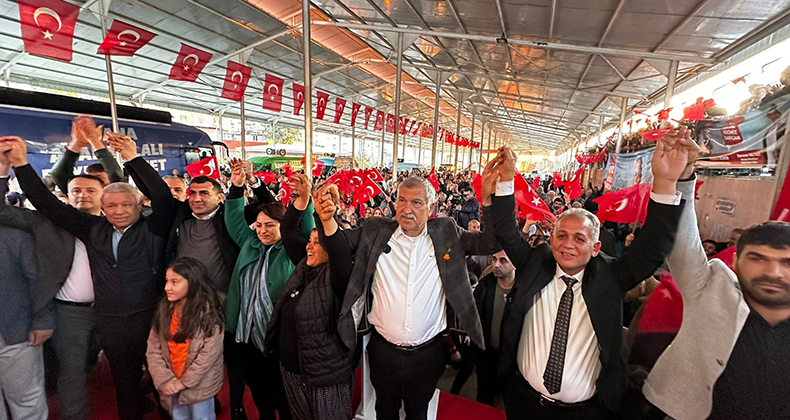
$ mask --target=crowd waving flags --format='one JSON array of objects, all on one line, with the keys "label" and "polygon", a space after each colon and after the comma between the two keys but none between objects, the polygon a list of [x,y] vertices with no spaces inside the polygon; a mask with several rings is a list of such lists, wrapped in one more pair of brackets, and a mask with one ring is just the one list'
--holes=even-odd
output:
[{"label": "crowd waving flags", "polygon": [[[79,6],[60,0],[18,0],[21,34],[26,53],[69,63],[73,58],[74,33],[80,11]],[[423,138],[432,138],[436,129],[442,142],[478,150],[482,144],[457,135],[446,129],[419,120],[401,117],[397,122],[393,114],[366,106],[364,110],[364,130],[383,131],[387,133],[416,136]],[[158,34],[115,18],[96,52],[100,55],[132,57],[155,38]],[[211,62],[213,53],[182,43],[168,74],[168,80],[195,82]],[[225,64],[226,70],[221,93],[222,98],[238,102],[242,101],[252,76],[252,67],[230,60]],[[282,113],[285,79],[272,74],[265,74],[262,95],[262,108],[275,113]],[[292,82],[293,115],[299,116],[307,96],[303,85]],[[329,93],[315,90],[316,105],[315,118],[323,121],[331,98]],[[346,99],[338,97],[334,99],[334,115],[331,121],[335,124],[341,124],[348,104]],[[363,105],[352,101],[349,126],[357,128],[357,117]],[[370,125],[375,110],[375,118]]]}]

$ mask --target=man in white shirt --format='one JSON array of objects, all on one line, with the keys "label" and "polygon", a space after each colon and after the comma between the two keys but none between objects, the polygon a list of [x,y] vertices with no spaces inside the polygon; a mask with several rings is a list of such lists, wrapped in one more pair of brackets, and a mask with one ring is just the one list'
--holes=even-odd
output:
[{"label": "man in white shirt", "polygon": [[[354,263],[338,322],[338,331],[346,347],[355,350],[358,327],[363,321],[372,333],[368,347],[371,381],[376,392],[376,411],[378,420],[397,420],[402,402],[409,420],[426,419],[428,406],[446,363],[446,350],[440,336],[449,328],[463,328],[477,346],[484,348],[482,332],[466,270],[465,255],[487,255],[497,250],[492,238],[481,232],[472,233],[459,228],[453,220],[445,218],[427,219],[433,211],[436,200],[434,188],[425,178],[409,177],[398,186],[395,219],[371,218],[359,229],[339,231],[334,218],[324,222],[319,231],[330,257],[330,264],[343,260],[337,254],[354,255]],[[316,206],[319,213],[325,205],[334,211],[332,193],[337,188],[329,185],[317,192]],[[456,325],[456,316],[461,325]]]},{"label": "man in white shirt", "polygon": [[[96,317],[93,305],[94,300],[93,283],[86,248],[83,242],[53,224],[45,217],[33,211],[4,209],[0,224],[17,227],[32,233],[36,239],[37,248],[45,252],[37,252],[39,266],[60,265],[60,260],[68,258],[71,267],[65,280],[62,275],[47,280],[58,285],[59,289],[55,295],[55,332],[52,339],[58,363],[58,393],[61,398],[61,417],[67,420],[87,420],[89,416],[86,385],[88,356],[91,339],[95,329]],[[97,216],[101,215],[101,194],[104,186],[101,179],[92,175],[76,175],[67,182],[69,204],[82,212]],[[10,164],[0,157],[0,178],[7,178]],[[47,229],[46,237],[37,233],[42,229]],[[57,241],[50,240],[52,235],[57,235]],[[0,185],[0,196],[4,189]],[[58,243],[65,245],[59,248]],[[43,253],[47,258],[41,258]]]},{"label": "man in white shirt", "polygon": [[654,185],[646,222],[640,235],[626,254],[616,261],[599,253],[601,245],[598,238],[600,223],[595,215],[582,209],[572,209],[561,214],[552,234],[551,244],[531,248],[520,235],[516,221],[513,182],[515,171],[515,156],[511,150],[502,148],[498,157],[488,165],[483,175],[484,206],[490,206],[494,234],[516,268],[518,275],[507,306],[502,325],[500,374],[506,382],[505,402],[508,419],[538,418],[543,419],[608,419],[617,411],[626,388],[626,350],[621,333],[622,317],[622,299],[627,291],[654,272],[662,263],[674,243],[676,228],[683,206],[675,188],[676,181],[686,165],[687,151],[668,148],[660,141],[653,159]]}]

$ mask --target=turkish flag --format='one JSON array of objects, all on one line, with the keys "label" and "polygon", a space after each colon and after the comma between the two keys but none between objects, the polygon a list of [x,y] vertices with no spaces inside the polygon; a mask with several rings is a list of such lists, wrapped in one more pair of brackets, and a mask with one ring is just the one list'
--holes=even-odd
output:
[{"label": "turkish flag", "polygon": [[[335,105],[335,113],[334,122],[335,124],[339,124],[345,109],[347,103],[346,99],[336,98]],[[352,114],[352,118],[353,120],[353,116]]]},{"label": "turkish flag", "polygon": [[293,91],[294,111],[294,115],[299,115],[304,102],[305,95],[304,94],[304,86],[296,83],[293,83],[292,87]]},{"label": "turkish flag", "polygon": [[570,200],[574,200],[582,195],[582,190],[582,186],[581,188],[580,178],[583,171],[583,168],[578,170],[572,180],[564,183],[565,191],[568,195]]},{"label": "turkish flag", "polygon": [[283,192],[282,201],[284,206],[288,206],[291,200],[292,188],[291,188],[289,183],[287,182],[280,182],[280,187]]},{"label": "turkish flag", "polygon": [[353,204],[359,206],[361,212],[364,212],[364,203],[368,202],[372,198],[383,192],[382,191],[381,188],[374,182],[368,177],[364,177],[360,186],[359,186],[354,194],[352,201]]},{"label": "turkish flag", "polygon": [[386,117],[386,132],[394,134],[395,132],[395,118],[393,114],[389,113],[388,113]]},{"label": "turkish flag", "polygon": [[409,120],[402,117],[399,117],[399,135],[406,135],[407,130],[406,128],[406,124],[407,126]]},{"label": "turkish flag", "polygon": [[265,80],[263,96],[263,108],[278,113],[282,111],[282,104],[284,80],[276,76],[269,74],[265,74]]},{"label": "turkish flag", "polygon": [[[314,159],[312,163],[312,174],[314,178],[315,178],[319,177],[322,173],[325,162],[319,159]],[[303,157],[301,160],[302,165],[304,168],[306,161],[307,160]]]},{"label": "turkish flag", "polygon": [[268,185],[270,183],[275,182],[277,181],[276,176],[274,173],[267,171],[263,171],[259,172],[255,172],[254,175],[260,179],[263,183]]},{"label": "turkish flag", "polygon": [[435,166],[431,171],[427,179],[433,186],[437,192],[440,190],[440,186],[436,175]]},{"label": "turkish flag", "polygon": [[432,138],[433,136],[434,127],[431,123],[431,125],[427,124],[423,124],[422,128],[421,137],[424,138]]},{"label": "turkish flag", "polygon": [[374,128],[374,131],[379,131],[383,130],[384,126],[384,115],[383,111],[379,110],[378,109],[376,116]]},{"label": "turkish flag", "polygon": [[561,173],[559,172],[553,172],[553,179],[552,186],[553,190],[558,188],[564,184],[562,180]]},{"label": "turkish flag", "polygon": [[368,130],[369,125],[369,121],[371,117],[373,111],[374,110],[369,107],[366,107],[365,110],[364,115],[365,113],[365,129]]},{"label": "turkish flag", "polygon": [[324,182],[324,185],[333,184],[337,186],[340,192],[346,194],[354,191],[349,182],[349,179],[352,175],[353,171],[345,170],[337,172]]},{"label": "turkish flag", "polygon": [[220,179],[219,169],[216,156],[211,156],[186,166],[185,168],[193,179],[200,176],[206,176],[214,180]]},{"label": "turkish flag", "polygon": [[554,222],[556,218],[551,211],[548,206],[537,194],[526,181],[521,174],[516,171],[514,181],[515,199],[518,213],[528,220],[542,220],[547,218]]},{"label": "turkish flag", "polygon": [[25,51],[33,55],[69,62],[73,59],[73,35],[80,9],[78,6],[58,0],[37,0],[25,1],[18,1],[22,37]]},{"label": "turkish flag", "polygon": [[328,102],[329,94],[321,91],[316,91],[317,100],[316,115],[316,119],[323,120]]},{"label": "turkish flag", "polygon": [[153,33],[115,19],[103,41],[98,49],[97,54],[123,56],[132,56],[141,48],[151,41],[157,35]]},{"label": "turkish flag", "polygon": [[420,135],[421,133],[421,129],[423,125],[423,123],[421,122],[416,122],[415,120],[416,124],[412,127],[413,129],[411,133],[414,136]]},{"label": "turkish flag", "polygon": [[361,107],[361,105],[357,103],[353,103],[352,106],[351,123],[351,127],[355,127],[357,117]]},{"label": "turkish flag", "polygon": [[708,259],[715,259],[713,258],[719,259],[725,263],[728,267],[734,270],[734,258],[737,250],[736,246],[732,246],[727,248],[711,257]]},{"label": "turkish flag", "polygon": [[647,208],[649,201],[649,197],[652,187],[648,184],[638,184],[631,187],[608,193],[593,200],[600,207],[597,216],[601,222],[610,221],[618,223],[633,223],[639,221],[644,223],[647,213]]},{"label": "turkish flag", "polygon": [[195,82],[202,71],[211,59],[213,55],[209,53],[182,43],[180,52],[169,73],[169,79],[184,81]]},{"label": "turkish flag", "polygon": [[243,96],[251,76],[251,68],[233,61],[228,61],[226,73],[221,97],[227,99],[239,102],[243,99]]},{"label": "turkish flag", "polygon": [[363,173],[370,179],[375,182],[382,182],[385,180],[381,174],[375,168],[371,168],[371,169],[364,170]]}]

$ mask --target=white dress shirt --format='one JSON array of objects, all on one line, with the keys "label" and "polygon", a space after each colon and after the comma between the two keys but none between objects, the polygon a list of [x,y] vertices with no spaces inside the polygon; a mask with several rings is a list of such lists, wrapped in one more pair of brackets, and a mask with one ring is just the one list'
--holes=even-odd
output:
[{"label": "white dress shirt", "polygon": [[88,257],[85,245],[81,240],[75,238],[75,246],[72,266],[69,274],[64,284],[54,298],[59,300],[80,303],[90,303],[94,302],[94,292],[91,271]]},{"label": "white dress shirt", "polygon": [[574,294],[566,348],[561,389],[559,393],[550,395],[543,383],[543,378],[550,352],[560,300],[567,287],[565,282],[559,277],[568,275],[557,266],[554,279],[534,297],[533,305],[525,317],[521,336],[518,347],[517,361],[520,372],[533,388],[544,395],[566,403],[582,402],[591,398],[596,394],[596,383],[602,367],[599,357],[598,341],[582,293],[584,270],[571,277],[578,280],[572,288]]},{"label": "white dress shirt", "polygon": [[388,342],[401,346],[414,346],[423,344],[447,328],[445,294],[441,281],[432,241],[426,227],[418,237],[409,237],[399,227],[387,242],[391,250],[380,255],[377,262],[372,285],[373,304],[367,319]]}]

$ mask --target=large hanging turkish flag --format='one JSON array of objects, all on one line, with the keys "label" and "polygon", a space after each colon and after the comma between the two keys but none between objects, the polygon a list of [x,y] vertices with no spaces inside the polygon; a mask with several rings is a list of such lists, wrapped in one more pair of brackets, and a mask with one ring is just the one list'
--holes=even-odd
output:
[{"label": "large hanging turkish flag", "polygon": [[649,196],[652,189],[651,185],[647,184],[638,184],[631,187],[608,193],[593,200],[599,205],[597,216],[601,222],[610,221],[618,223],[633,223],[638,221],[644,223],[647,213],[647,209],[649,201]]},{"label": "large hanging turkish flag", "polygon": [[334,121],[332,121],[336,124],[339,124],[345,109],[347,102],[345,99],[340,98],[336,98],[335,105],[335,114]]},{"label": "large hanging turkish flag", "polygon": [[223,98],[240,102],[243,98],[244,93],[251,77],[251,68],[233,61],[228,61],[227,65],[227,69],[221,96]]},{"label": "large hanging turkish flag", "polygon": [[116,19],[110,28],[98,49],[97,54],[123,56],[132,56],[141,48],[151,41],[157,35],[153,33],[123,22]]},{"label": "large hanging turkish flag", "polygon": [[30,54],[70,62],[73,57],[73,35],[80,8],[75,5],[58,0],[37,0],[25,1],[19,0],[18,4],[20,17],[21,31],[25,51]]},{"label": "large hanging turkish flag", "polygon": [[185,168],[192,178],[202,176],[206,176],[213,179],[219,179],[220,177],[216,156],[211,156],[186,166]]},{"label": "large hanging turkish flag", "polygon": [[323,120],[328,102],[329,94],[320,91],[316,91],[317,100],[316,115],[316,119]]},{"label": "large hanging turkish flag", "polygon": [[389,113],[388,113],[386,117],[386,132],[389,133],[395,133],[395,118],[393,114]]},{"label": "large hanging turkish flag", "polygon": [[353,103],[352,106],[351,123],[351,127],[355,127],[355,122],[361,107],[361,105],[357,103]]},{"label": "large hanging turkish flag", "polygon": [[211,59],[213,55],[209,53],[182,43],[179,54],[170,71],[169,75],[169,79],[184,81],[195,82],[202,71]]},{"label": "large hanging turkish flag", "polygon": [[374,128],[375,131],[379,131],[383,130],[384,126],[384,115],[383,111],[379,110],[378,109],[376,116]]},{"label": "large hanging turkish flag", "polygon": [[265,74],[265,81],[263,97],[263,108],[278,113],[282,110],[282,92],[284,80],[271,74]]},{"label": "large hanging turkish flag", "polygon": [[293,91],[294,111],[294,115],[299,115],[305,98],[304,93],[304,86],[296,83],[293,83],[292,87]]},{"label": "large hanging turkish flag", "polygon": [[373,109],[369,107],[366,107],[365,112],[365,129],[368,130],[369,128],[369,123],[371,116],[373,112]]}]

